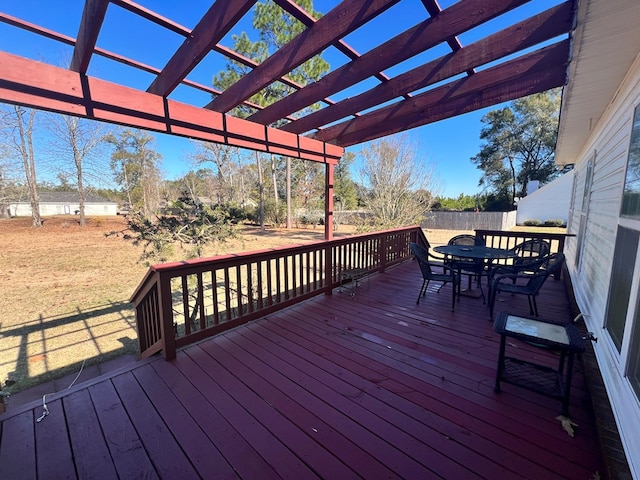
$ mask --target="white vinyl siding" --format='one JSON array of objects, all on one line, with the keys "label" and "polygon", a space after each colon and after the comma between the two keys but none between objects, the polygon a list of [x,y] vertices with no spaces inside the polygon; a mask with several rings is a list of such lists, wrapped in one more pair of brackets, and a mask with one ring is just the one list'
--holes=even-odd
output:
[{"label": "white vinyl siding", "polygon": [[[606,317],[617,232],[620,227],[635,232],[640,232],[640,221],[620,217],[630,139],[635,108],[640,102],[640,58],[636,58],[633,66],[602,118],[597,122],[574,167],[576,178],[569,225],[571,233],[578,234],[587,166],[589,160],[595,157],[591,187],[588,219],[582,243],[580,259],[576,266],[578,238],[570,239],[565,252],[568,258],[567,264],[574,284],[576,297],[588,327],[599,338],[594,347],[631,469],[640,479],[640,431],[636,428],[640,423],[640,401],[627,375],[635,365],[628,360],[637,357],[640,353],[635,349],[640,342],[631,332],[640,330],[640,325],[635,325],[640,315],[636,310],[640,287],[640,260],[633,265],[632,281],[621,338],[614,342],[606,329]],[[636,256],[639,260],[640,255],[629,255],[630,263]]]}]

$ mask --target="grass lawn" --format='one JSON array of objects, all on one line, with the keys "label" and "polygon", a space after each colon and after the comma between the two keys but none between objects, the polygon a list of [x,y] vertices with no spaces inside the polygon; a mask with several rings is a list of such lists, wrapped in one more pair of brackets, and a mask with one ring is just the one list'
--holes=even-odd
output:
[{"label": "grass lawn", "polygon": [[[77,371],[84,360],[89,366],[120,355],[138,353],[134,313],[128,299],[148,268],[137,262],[142,250],[115,236],[105,236],[106,232],[124,229],[126,220],[121,217],[91,217],[85,229],[79,226],[74,216],[46,217],[43,228],[30,227],[30,218],[0,219],[0,237],[2,241],[0,252],[0,282],[2,286],[0,301],[0,389],[14,393],[30,386]],[[270,228],[263,232],[255,226],[240,226],[238,238],[210,248],[205,256],[260,249],[323,240],[324,227],[286,230]],[[445,244],[453,235],[466,232],[443,230],[430,230],[425,232],[433,245]],[[353,234],[353,227],[341,226],[336,236]],[[562,232],[566,230],[544,228],[545,232]]]},{"label": "grass lawn", "polygon": [[[148,268],[137,261],[142,250],[116,236],[105,236],[106,232],[123,229],[126,225],[124,217],[92,217],[85,228],[80,227],[74,216],[68,216],[46,217],[43,228],[32,228],[30,218],[0,219],[0,237],[2,241],[0,252],[0,280],[2,287],[0,302],[0,389],[14,393],[30,386],[75,372],[85,360],[87,366],[124,354],[138,354],[134,313],[129,298]],[[255,250],[284,245],[306,243],[323,239],[324,227],[288,230],[268,228],[264,233],[256,226],[240,226],[238,238],[210,247],[205,256]],[[354,229],[341,226],[336,236],[350,234]],[[182,259],[177,252],[175,260]]]}]

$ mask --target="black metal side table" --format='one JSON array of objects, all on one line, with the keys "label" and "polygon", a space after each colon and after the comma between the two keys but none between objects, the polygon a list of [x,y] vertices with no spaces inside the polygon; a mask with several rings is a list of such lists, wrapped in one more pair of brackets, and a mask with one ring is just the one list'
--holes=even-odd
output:
[{"label": "black metal side table", "polygon": [[[364,277],[367,277],[371,272],[366,268],[350,268],[352,269],[347,269],[340,272],[340,286],[338,291],[342,292],[343,287],[349,289],[351,293],[351,297],[355,295],[355,288],[358,287]],[[351,281],[351,285],[347,286]]]},{"label": "black metal side table", "polygon": [[[574,358],[575,353],[584,352],[584,339],[574,324],[558,324],[547,321],[514,315],[502,311],[497,317],[494,323],[494,331],[501,335],[496,381],[494,390],[499,393],[501,389],[501,381],[513,384],[544,395],[560,399],[562,403],[561,414],[567,417]],[[511,337],[558,350],[560,354],[559,365],[557,369],[512,357],[505,356],[506,337]]]}]

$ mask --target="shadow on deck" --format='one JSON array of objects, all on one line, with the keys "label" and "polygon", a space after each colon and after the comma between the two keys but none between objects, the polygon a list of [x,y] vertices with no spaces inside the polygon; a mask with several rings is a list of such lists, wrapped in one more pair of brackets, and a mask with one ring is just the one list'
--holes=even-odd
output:
[{"label": "shadow on deck", "polygon": [[[454,313],[450,311],[450,285],[437,294],[431,288],[418,306],[415,301],[422,280],[417,265],[412,261],[376,275],[356,289],[353,296],[347,292],[314,298],[178,351],[177,360],[168,362],[157,356],[119,369],[46,398],[50,414],[38,423],[43,402],[33,402],[0,415],[0,478],[300,478],[580,479],[603,478],[604,466],[581,361],[576,362],[570,408],[571,419],[578,425],[572,438],[557,419],[561,402],[505,383],[500,394],[493,392],[499,339],[493,331],[487,307],[480,299],[461,297]],[[540,318],[568,321],[572,318],[563,281],[548,280],[539,299]],[[510,339],[509,344],[528,359],[551,364],[557,361],[554,353]],[[495,307],[528,316],[527,297],[503,296]]]}]

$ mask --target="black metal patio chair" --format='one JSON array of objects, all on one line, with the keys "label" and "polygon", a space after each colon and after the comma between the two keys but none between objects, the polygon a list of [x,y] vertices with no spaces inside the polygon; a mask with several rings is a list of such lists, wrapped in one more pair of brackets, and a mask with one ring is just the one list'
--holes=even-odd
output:
[{"label": "black metal patio chair", "polygon": [[491,291],[495,278],[500,275],[511,275],[512,283],[515,284],[518,278],[523,278],[524,275],[531,275],[536,273],[546,265],[548,254],[540,257],[530,257],[527,262],[524,256],[519,262],[506,265],[497,265],[493,267],[489,273],[489,296],[491,296]]},{"label": "black metal patio chair", "polygon": [[[493,319],[493,312],[497,294],[503,292],[527,295],[531,315],[538,316],[538,310],[536,300],[538,294],[548,277],[559,272],[565,261],[565,257],[563,253],[555,253],[547,256],[540,260],[540,264],[535,273],[509,273],[499,274],[497,268],[492,281],[489,297],[490,319]],[[531,264],[527,264],[524,268],[532,268]]]},{"label": "black metal patio chair", "polygon": [[531,240],[526,240],[518,244],[511,249],[517,256],[512,263],[516,266],[529,263],[550,254],[550,244],[548,241],[541,239],[529,239]]},{"label": "black metal patio chair", "polygon": [[[452,283],[452,310],[455,310],[455,304],[456,294],[459,289],[459,280],[456,271],[446,265],[429,261],[430,255],[427,249],[415,243],[411,243],[410,248],[420,267],[423,279],[422,285],[420,289],[416,304],[419,304],[421,297],[425,295],[428,286],[431,281],[442,282],[437,290],[437,294],[445,284]],[[441,269],[443,273],[434,272],[433,268]]]},{"label": "black metal patio chair", "polygon": [[[478,287],[481,285],[481,278],[488,275],[488,270],[485,261],[481,259],[459,258],[448,258],[445,262],[449,267],[457,271],[462,275],[468,275],[469,286],[472,278],[476,278]],[[462,234],[453,237],[448,241],[448,245],[472,246],[477,245],[485,245],[480,238],[469,234]]]}]

